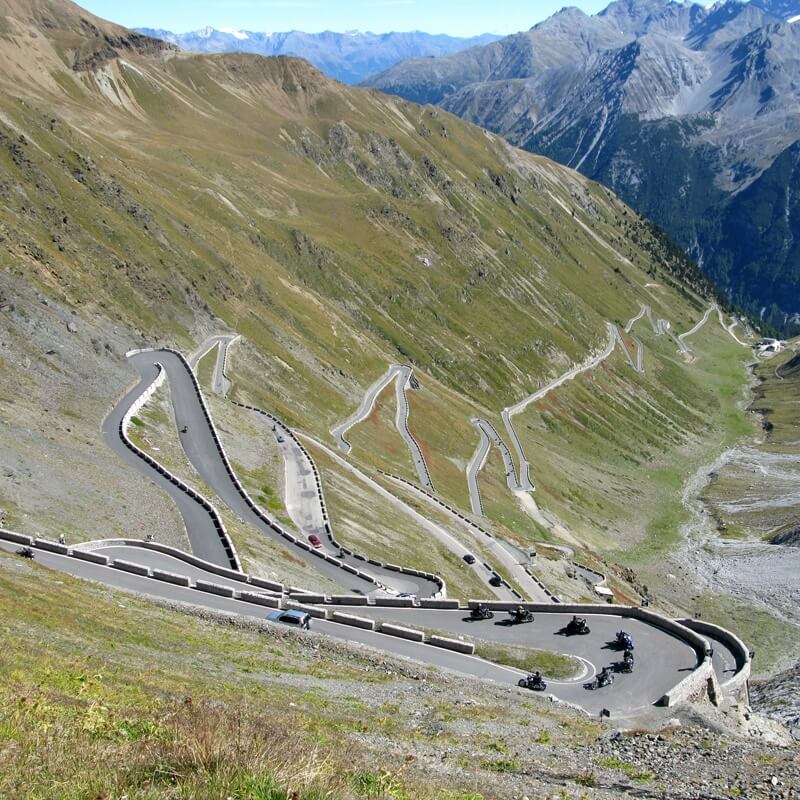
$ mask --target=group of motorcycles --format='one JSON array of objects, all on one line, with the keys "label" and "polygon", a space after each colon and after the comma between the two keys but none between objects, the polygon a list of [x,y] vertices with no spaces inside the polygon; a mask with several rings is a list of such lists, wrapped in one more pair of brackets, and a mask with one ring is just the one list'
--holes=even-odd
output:
[{"label": "group of motorcycles", "polygon": [[[615,672],[626,673],[633,672],[635,660],[634,655],[634,644],[631,635],[624,631],[617,631],[613,646],[623,653],[622,660],[603,668],[592,680],[583,686],[588,689],[599,689],[613,684]],[[518,681],[519,687],[537,691],[546,691],[547,683],[538,671],[531,673]],[[574,616],[561,632],[567,635],[586,635],[590,633],[590,629],[585,618]],[[534,620],[533,612],[520,605],[509,610],[508,624],[512,625],[530,622]],[[495,618],[494,612],[484,605],[480,604],[471,609],[469,618],[472,622]]]},{"label": "group of motorcycles", "polygon": [[614,645],[617,649],[623,651],[623,657],[621,661],[614,662],[612,665],[603,667],[601,671],[597,674],[591,682],[584,684],[585,688],[590,689],[598,689],[613,684],[614,678],[614,672],[627,673],[633,672],[635,660],[634,655],[634,645],[632,637],[626,631],[618,631],[615,636]]}]

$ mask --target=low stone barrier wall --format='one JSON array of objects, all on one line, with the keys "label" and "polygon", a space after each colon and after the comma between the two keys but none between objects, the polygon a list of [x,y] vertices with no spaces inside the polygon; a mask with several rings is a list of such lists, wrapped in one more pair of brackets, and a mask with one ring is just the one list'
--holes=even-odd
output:
[{"label": "low stone barrier wall", "polygon": [[40,549],[64,555],[69,555],[69,548],[65,545],[45,539],[40,539],[36,538],[32,545]]},{"label": "low stone barrier wall", "polygon": [[89,551],[83,551],[74,549],[70,552],[72,557],[81,560],[101,565],[109,565],[109,557]]},{"label": "low stone barrier wall", "polygon": [[680,702],[698,701],[707,697],[715,703],[719,704],[719,689],[714,672],[711,657],[706,657],[696,669],[660,698],[655,705],[666,706],[672,706]]},{"label": "low stone barrier wall", "polygon": [[437,599],[423,598],[419,600],[419,608],[440,609],[458,609],[460,606],[460,601],[456,599]]},{"label": "low stone barrier wall", "polygon": [[374,599],[374,605],[378,606],[393,607],[402,607],[409,608],[414,606],[414,602],[413,598],[387,597],[378,597]]},{"label": "low stone barrier wall", "polygon": [[[679,623],[702,635],[704,634],[718,639],[724,642],[733,653],[737,663],[737,670],[735,674],[720,684],[723,692],[731,696],[738,695],[742,690],[748,695],[747,688],[752,668],[752,662],[749,649],[740,638],[731,632],[721,627],[705,621],[696,619],[680,619]],[[745,697],[746,702],[749,697]]]},{"label": "low stone barrier wall", "polygon": [[33,537],[10,531],[1,530],[0,535],[3,539],[14,543],[26,546],[31,546],[33,543]]},{"label": "low stone barrier wall", "polygon": [[381,633],[417,642],[424,642],[425,636],[423,631],[416,630],[393,624],[385,623],[380,623],[380,630]]},{"label": "low stone barrier wall", "polygon": [[257,604],[276,609],[281,607],[281,600],[278,598],[256,593],[246,592],[239,592],[239,599],[244,602]]},{"label": "low stone barrier wall", "polygon": [[251,576],[250,575],[249,583],[254,586],[270,590],[275,592],[284,593],[285,589],[283,584],[268,580]]},{"label": "low stone barrier wall", "polygon": [[288,595],[292,600],[309,604],[323,604],[328,602],[326,595],[322,594],[304,593],[299,593],[293,592]]},{"label": "low stone barrier wall", "polygon": [[113,568],[142,576],[150,576],[150,569],[147,567],[120,559],[114,559],[110,564]]},{"label": "low stone barrier wall", "polygon": [[430,645],[455,651],[467,654],[473,654],[475,650],[475,643],[453,639],[436,635],[433,635],[427,640]]},{"label": "low stone barrier wall", "polygon": [[359,606],[363,606],[368,605],[368,598],[361,595],[331,595],[329,603],[336,605]]},{"label": "low stone barrier wall", "polygon": [[169,572],[157,569],[151,569],[151,577],[158,580],[185,587],[189,587],[191,583],[190,579],[186,576],[179,575]]},{"label": "low stone barrier wall", "polygon": [[287,609],[292,609],[308,613],[311,617],[319,619],[327,620],[330,614],[329,610],[324,608],[320,608],[316,606],[307,605],[293,601],[287,601],[286,605]]},{"label": "low stone barrier wall", "polygon": [[226,597],[234,597],[234,590],[230,587],[224,586],[210,582],[201,580],[197,580],[195,583],[195,587],[197,590]]},{"label": "low stone barrier wall", "polygon": [[365,618],[334,611],[330,615],[329,619],[334,622],[374,631],[376,627],[376,620]]}]

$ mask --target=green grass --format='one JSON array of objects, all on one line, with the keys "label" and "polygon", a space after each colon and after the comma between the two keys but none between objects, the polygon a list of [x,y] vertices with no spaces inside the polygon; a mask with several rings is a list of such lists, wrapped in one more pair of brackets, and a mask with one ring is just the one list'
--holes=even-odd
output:
[{"label": "green grass", "polygon": [[[397,670],[378,669],[372,656],[340,652],[340,648],[281,629],[254,632],[167,611],[135,597],[84,582],[0,552],[0,616],[3,620],[3,645],[0,656],[0,796],[32,800],[82,800],[124,796],[132,800],[217,799],[231,797],[240,800],[364,800],[391,797],[419,800],[480,800],[474,767],[461,778],[431,776],[413,756],[404,758],[397,753],[414,752],[418,719],[407,703],[408,680]],[[470,709],[449,703],[443,708],[452,718],[453,744],[475,751],[474,735],[483,741],[497,719],[532,718],[547,726],[550,717],[479,703]],[[504,768],[493,756],[498,750],[478,748],[478,759],[494,762],[487,772],[517,768],[509,758]],[[360,695],[375,683],[389,705],[372,707]],[[466,726],[469,733],[459,732],[461,712],[483,712]],[[379,737],[384,744],[362,744],[365,733]],[[432,688],[439,685],[433,672],[427,677]],[[354,685],[361,687],[358,698],[352,695]]]},{"label": "green grass", "polygon": [[206,393],[211,393],[213,386],[213,378],[219,344],[210,349],[199,361],[195,370],[199,384]]},{"label": "green grass", "polygon": [[475,655],[493,662],[520,669],[528,672],[539,671],[546,677],[556,679],[569,679],[575,677],[579,672],[580,664],[572,657],[532,648],[507,646],[476,640],[476,646]]},{"label": "green grass", "polygon": [[639,766],[633,763],[622,760],[617,757],[614,756],[600,759],[594,762],[599,766],[622,771],[629,779],[641,782],[650,782],[655,778],[654,774],[648,770],[644,770]]}]

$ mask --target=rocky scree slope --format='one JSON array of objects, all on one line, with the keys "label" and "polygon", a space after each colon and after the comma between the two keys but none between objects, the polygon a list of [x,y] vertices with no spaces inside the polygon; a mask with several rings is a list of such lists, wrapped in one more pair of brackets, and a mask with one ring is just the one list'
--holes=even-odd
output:
[{"label": "rocky scree slope", "polygon": [[531,29],[486,46],[442,58],[406,61],[366,81],[370,85],[418,102],[432,102],[506,137],[513,144],[558,160],[609,186],[641,213],[664,227],[734,299],[768,322],[787,328],[800,323],[799,216],[796,194],[800,124],[799,64],[800,24],[790,21],[800,13],[797,3],[727,1],[710,7],[657,0],[618,0],[593,17],[569,7]]}]

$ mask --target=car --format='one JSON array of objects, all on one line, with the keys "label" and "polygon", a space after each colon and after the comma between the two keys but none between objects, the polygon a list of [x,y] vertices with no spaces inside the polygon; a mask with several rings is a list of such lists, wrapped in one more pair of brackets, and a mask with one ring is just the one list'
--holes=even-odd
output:
[{"label": "car", "polygon": [[308,630],[311,622],[311,617],[308,613],[293,609],[287,610],[278,610],[270,612],[265,618],[269,621],[276,622]]},{"label": "car", "polygon": [[416,598],[416,594],[408,592],[402,592],[397,595],[398,598],[409,598],[414,599]]},{"label": "car", "polygon": [[468,564],[471,565],[475,563],[477,558],[473,555],[469,553],[468,553],[463,556],[463,560]]},{"label": "car", "polygon": [[498,587],[502,585],[502,580],[499,575],[493,574],[489,580],[490,585],[495,586],[493,587]]},{"label": "car", "polygon": [[315,549],[319,549],[322,547],[322,543],[318,536],[312,533],[308,536],[308,540]]}]

